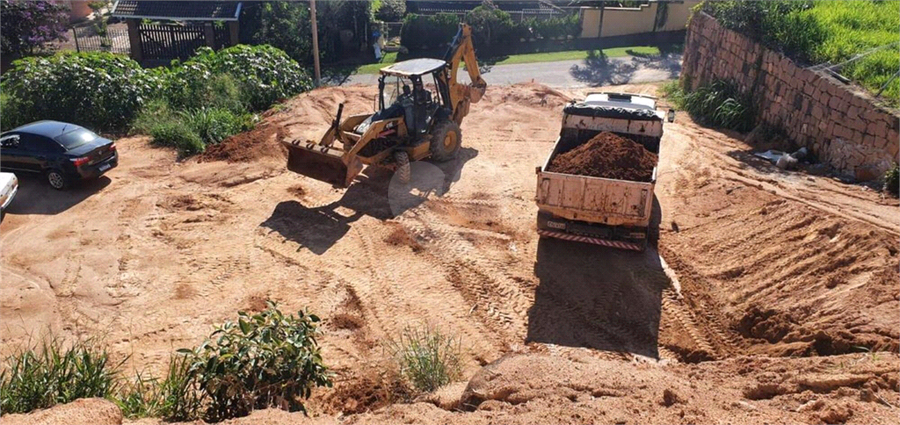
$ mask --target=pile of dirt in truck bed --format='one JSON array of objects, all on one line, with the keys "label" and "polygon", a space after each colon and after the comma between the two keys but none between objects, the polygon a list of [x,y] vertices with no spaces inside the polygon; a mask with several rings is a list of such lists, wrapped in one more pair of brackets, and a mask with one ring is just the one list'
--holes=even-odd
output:
[{"label": "pile of dirt in truck bed", "polygon": [[602,132],[589,141],[567,152],[557,155],[552,161],[547,171],[569,174],[635,181],[651,181],[653,170],[657,163],[657,155],[647,150],[640,144],[628,139],[609,132]]}]

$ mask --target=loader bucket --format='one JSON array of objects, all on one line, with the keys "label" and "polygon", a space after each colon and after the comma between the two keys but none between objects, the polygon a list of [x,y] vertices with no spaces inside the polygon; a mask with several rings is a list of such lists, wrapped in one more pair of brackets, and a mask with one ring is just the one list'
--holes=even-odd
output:
[{"label": "loader bucket", "polygon": [[327,147],[312,143],[296,142],[284,142],[289,154],[287,168],[293,172],[341,187],[348,187],[355,177],[362,171],[363,165],[359,159],[354,157],[349,160],[349,165],[345,163],[343,157],[344,151],[333,147]]}]

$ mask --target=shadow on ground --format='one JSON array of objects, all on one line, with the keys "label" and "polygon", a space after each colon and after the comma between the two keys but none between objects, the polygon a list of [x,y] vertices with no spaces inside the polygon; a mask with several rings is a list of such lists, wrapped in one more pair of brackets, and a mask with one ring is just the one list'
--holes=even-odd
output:
[{"label": "shadow on ground", "polygon": [[74,182],[67,190],[59,191],[51,188],[42,174],[16,173],[19,180],[19,189],[16,196],[5,212],[12,215],[23,214],[40,214],[53,215],[65,211],[97,193],[110,184],[111,180],[106,175],[95,179]]},{"label": "shadow on ground", "polygon": [[643,253],[543,237],[539,240],[534,270],[539,282],[535,292],[535,301],[528,313],[529,319],[527,341],[618,352],[624,352],[658,358],[658,338],[663,290],[672,283],[664,270],[656,246],[662,214],[658,200],[654,199],[650,224],[651,244]]},{"label": "shadow on ground", "polygon": [[382,221],[390,219],[425,202],[431,196],[443,196],[460,177],[465,163],[478,155],[478,151],[471,148],[462,148],[457,159],[443,163],[432,163],[428,161],[419,161],[411,164],[411,183],[401,184],[391,171],[376,167],[368,167],[346,191],[339,200],[323,206],[311,207],[294,200],[278,203],[269,218],[259,225],[267,228],[298,244],[298,251],[305,248],[318,255],[323,254],[348,233],[353,223],[366,215]]},{"label": "shadow on ground", "polygon": [[629,82],[637,69],[636,65],[631,63],[617,60],[610,60],[606,55],[600,54],[592,50],[589,55],[584,61],[584,65],[573,65],[570,70],[571,75],[577,80],[583,83],[593,86],[614,85],[625,84]]}]

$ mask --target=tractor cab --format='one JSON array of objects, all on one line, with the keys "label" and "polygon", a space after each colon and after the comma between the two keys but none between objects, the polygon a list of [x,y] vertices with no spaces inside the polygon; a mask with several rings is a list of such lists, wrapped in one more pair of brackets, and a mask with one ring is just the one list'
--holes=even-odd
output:
[{"label": "tractor cab", "polygon": [[375,121],[402,116],[409,135],[415,140],[427,133],[434,121],[451,116],[450,94],[446,81],[449,70],[445,61],[437,59],[414,59],[393,64],[380,70],[379,89],[376,108],[377,112],[371,119]]}]

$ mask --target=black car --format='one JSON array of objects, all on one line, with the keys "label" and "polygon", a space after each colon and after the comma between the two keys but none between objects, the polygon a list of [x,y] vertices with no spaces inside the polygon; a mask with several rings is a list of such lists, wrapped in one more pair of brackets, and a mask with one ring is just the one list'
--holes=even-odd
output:
[{"label": "black car", "polygon": [[0,168],[4,171],[40,173],[46,176],[48,182],[54,189],[63,190],[76,180],[98,177],[118,165],[118,156],[114,142],[77,125],[54,121],[37,121],[0,134]]}]

